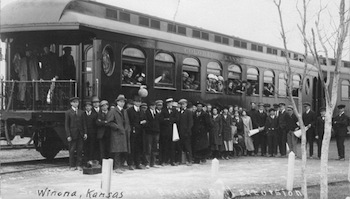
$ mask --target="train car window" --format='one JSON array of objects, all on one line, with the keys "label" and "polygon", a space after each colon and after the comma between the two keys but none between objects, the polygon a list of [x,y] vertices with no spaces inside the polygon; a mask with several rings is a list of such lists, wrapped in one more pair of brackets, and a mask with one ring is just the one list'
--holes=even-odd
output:
[{"label": "train car window", "polygon": [[111,46],[110,45],[106,45],[103,50],[102,55],[102,64],[103,70],[106,75],[107,76],[111,76],[113,73],[115,68],[115,64],[113,50]]},{"label": "train car window", "polygon": [[83,75],[83,79],[85,88],[85,92],[84,93],[85,97],[91,97],[93,94],[93,85],[92,68],[93,54],[93,50],[91,45],[90,45],[85,48],[83,64],[83,72],[82,70]]},{"label": "train car window", "polygon": [[207,66],[207,91],[211,92],[215,92],[215,93],[224,91],[224,79],[222,75],[222,67],[220,63],[218,62],[209,62]]},{"label": "train car window", "polygon": [[201,38],[205,40],[209,40],[209,34],[204,32],[202,32]]},{"label": "train car window", "polygon": [[196,38],[200,38],[200,31],[196,30],[192,30],[192,37]]},{"label": "train car window", "polygon": [[168,24],[168,32],[176,33],[176,25],[172,24]]},{"label": "train car window", "polygon": [[285,73],[280,73],[279,76],[278,86],[279,86],[278,90],[278,94],[280,97],[284,97],[287,96],[287,88],[286,90],[287,86],[287,77]]},{"label": "train car window", "polygon": [[175,61],[172,55],[165,53],[158,53],[155,58],[155,81],[154,79],[155,86],[160,87],[169,87],[174,88],[175,86]]},{"label": "train car window", "polygon": [[259,73],[258,69],[254,68],[248,68],[247,73],[247,83],[246,87],[247,93],[248,96],[255,95],[259,95]]},{"label": "train car window", "polygon": [[275,76],[273,72],[273,71],[268,70],[264,72],[264,82],[263,95],[267,97],[273,97],[275,93],[275,81],[274,83]]},{"label": "train car window", "polygon": [[341,83],[341,96],[342,100],[348,100],[350,96],[350,82],[347,80],[343,80]]},{"label": "train car window", "polygon": [[225,37],[222,38],[222,43],[228,45],[229,45],[229,39]]},{"label": "train car window", "polygon": [[199,90],[200,88],[200,64],[198,60],[194,58],[185,58],[183,62],[182,71],[182,88],[186,90]]},{"label": "train car window", "polygon": [[139,25],[149,27],[149,18],[144,17],[140,16],[139,17]]},{"label": "train car window", "polygon": [[140,50],[136,48],[131,48],[131,47],[123,50],[122,57],[122,85],[141,85],[145,84],[146,76],[145,57],[144,53]]},{"label": "train car window", "polygon": [[215,42],[220,43],[221,43],[221,38],[222,40],[221,36],[215,35],[214,40]]},{"label": "train car window", "polygon": [[178,26],[177,29],[177,33],[181,35],[186,35],[186,27],[180,26]]},{"label": "train car window", "polygon": [[297,97],[298,97],[299,89],[300,88],[301,76],[299,75],[293,75],[293,82],[292,89],[293,87],[292,92],[292,96]]},{"label": "train car window", "polygon": [[151,28],[157,29],[160,30],[160,21],[154,20],[152,18],[151,23]]},{"label": "train car window", "polygon": [[226,89],[226,93],[228,94],[232,94],[243,93],[245,90],[245,86],[243,87],[241,79],[242,79],[242,71],[240,66],[232,64],[234,65],[228,65],[228,77]]},{"label": "train car window", "polygon": [[121,21],[130,22],[130,14],[125,12],[121,12],[120,10],[119,14],[119,18]]}]

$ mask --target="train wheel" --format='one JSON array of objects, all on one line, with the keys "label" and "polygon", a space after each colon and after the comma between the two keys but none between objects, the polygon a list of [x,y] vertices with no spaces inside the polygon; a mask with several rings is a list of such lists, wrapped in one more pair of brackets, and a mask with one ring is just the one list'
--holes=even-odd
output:
[{"label": "train wheel", "polygon": [[59,152],[63,147],[63,143],[62,142],[57,134],[54,129],[50,128],[44,128],[40,130],[39,130],[34,137],[34,144],[35,142],[36,149],[41,155],[47,159],[52,160]]}]

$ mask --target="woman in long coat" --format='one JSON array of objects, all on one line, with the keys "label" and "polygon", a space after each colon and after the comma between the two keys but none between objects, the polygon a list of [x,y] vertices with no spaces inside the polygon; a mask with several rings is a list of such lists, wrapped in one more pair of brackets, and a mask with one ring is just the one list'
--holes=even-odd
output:
[{"label": "woman in long coat", "polygon": [[250,117],[247,115],[246,110],[243,109],[242,114],[242,119],[244,127],[244,139],[247,152],[248,155],[251,155],[254,150],[254,146],[251,137],[249,135],[249,131],[253,129],[252,125],[252,121]]},{"label": "woman in long coat", "polygon": [[228,108],[225,107],[223,110],[222,119],[222,130],[223,138],[225,149],[225,151],[223,155],[225,159],[229,159],[229,153],[233,151],[233,139],[231,125],[232,127],[232,118],[228,113]]},{"label": "woman in long coat", "polygon": [[212,151],[212,155],[214,158],[218,158],[222,156],[220,156],[220,151],[222,151],[223,147],[222,128],[222,117],[217,113],[219,112],[218,108],[214,107],[213,106],[212,111],[211,119],[212,127],[210,133],[210,146]]}]

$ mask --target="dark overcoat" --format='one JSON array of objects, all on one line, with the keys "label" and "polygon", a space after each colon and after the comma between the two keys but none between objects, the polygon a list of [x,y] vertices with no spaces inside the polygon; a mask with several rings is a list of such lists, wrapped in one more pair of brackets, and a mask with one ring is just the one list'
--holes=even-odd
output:
[{"label": "dark overcoat", "polygon": [[323,116],[318,116],[320,117],[317,117],[315,128],[316,132],[316,134],[319,138],[317,139],[322,140],[323,140],[324,132],[325,122],[324,118],[321,117]]},{"label": "dark overcoat", "polygon": [[114,109],[109,111],[107,115],[107,122],[111,129],[110,140],[111,140],[110,145],[110,152],[114,153],[119,152],[130,152],[130,132],[131,128],[130,127],[128,115],[126,110],[122,109],[122,111],[117,107]]},{"label": "dark overcoat", "polygon": [[178,128],[180,139],[185,138],[190,138],[192,134],[193,119],[192,112],[189,110],[187,109],[183,111],[180,111],[179,116],[178,124]]},{"label": "dark overcoat", "polygon": [[223,145],[222,128],[222,118],[219,114],[215,119],[213,115],[211,118],[212,127],[210,133],[210,137],[211,145]]},{"label": "dark overcoat", "polygon": [[223,114],[221,117],[222,117],[222,136],[224,141],[227,141],[232,140],[231,126],[232,124],[232,117],[228,115],[227,114],[226,120]]},{"label": "dark overcoat", "polygon": [[310,132],[312,136],[313,136],[315,128],[316,118],[316,113],[314,111],[310,110],[307,114],[305,111],[302,115],[302,118],[305,126],[309,126],[307,125],[311,124],[311,126],[307,131],[308,135]]},{"label": "dark overcoat", "polygon": [[207,149],[209,146],[208,133],[211,127],[210,126],[210,120],[209,115],[205,112],[200,110],[199,115],[197,115],[197,112],[193,114],[193,120],[192,135],[192,139],[193,149],[196,151],[204,149]]},{"label": "dark overcoat", "polygon": [[348,129],[347,131],[347,127],[349,124],[349,117],[344,113],[340,116],[338,115],[333,118],[333,128],[335,132],[335,136],[337,137],[338,136],[343,137],[341,136],[346,136]]},{"label": "dark overcoat", "polygon": [[97,118],[96,122],[97,126],[97,139],[101,139],[105,136],[109,136],[110,134],[110,128],[107,122],[107,119],[108,111],[107,114],[102,112],[102,110],[100,110],[98,114],[97,112]]}]

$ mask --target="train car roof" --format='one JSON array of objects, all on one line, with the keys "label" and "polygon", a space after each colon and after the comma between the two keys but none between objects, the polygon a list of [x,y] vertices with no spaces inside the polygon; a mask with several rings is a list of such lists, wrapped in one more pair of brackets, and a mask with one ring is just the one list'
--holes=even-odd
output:
[{"label": "train car roof", "polygon": [[[234,47],[231,45],[226,45],[182,35],[167,32],[126,22],[108,17],[108,11],[126,11],[130,13],[142,16],[151,17],[162,21],[169,22],[166,20],[112,6],[99,3],[94,1],[82,0],[15,0],[10,3],[1,9],[0,32],[1,35],[14,32],[46,30],[77,30],[83,27],[92,28],[145,38],[153,39],[191,47],[201,48],[206,50],[217,51],[255,60],[266,61],[278,64],[285,63],[285,57]],[[299,61],[291,60],[292,65],[297,68],[299,73],[304,67],[304,63]],[[221,35],[232,39],[232,36],[228,36],[208,30],[208,32]],[[316,75],[314,66],[308,65],[315,76]],[[199,30],[203,30],[196,27],[185,25],[185,27]]]}]

